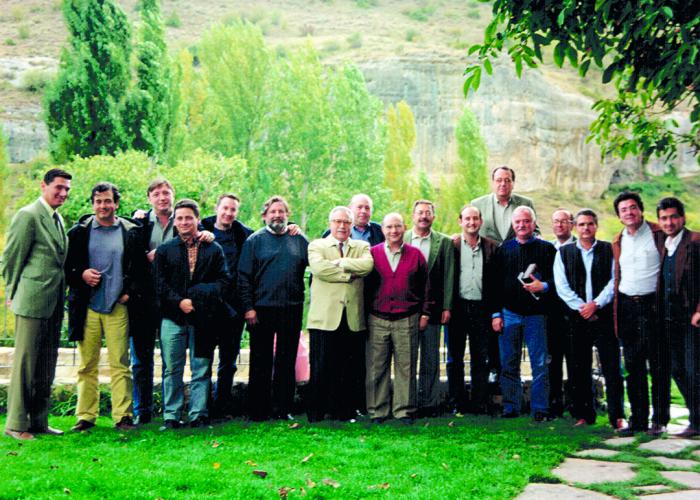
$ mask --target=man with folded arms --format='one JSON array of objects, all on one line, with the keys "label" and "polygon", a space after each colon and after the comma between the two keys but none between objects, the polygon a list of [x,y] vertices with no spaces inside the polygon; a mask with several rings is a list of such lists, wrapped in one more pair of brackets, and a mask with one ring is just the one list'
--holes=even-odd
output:
[{"label": "man with folded arms", "polygon": [[[412,424],[416,407],[416,375],[418,348],[418,335],[428,327],[430,306],[429,277],[426,261],[419,249],[404,243],[405,226],[400,213],[390,213],[384,217],[382,228],[386,241],[370,249],[374,262],[374,270],[366,282],[370,299],[369,336],[367,351],[367,408],[373,423],[379,424],[388,418],[391,412],[394,417],[407,424]],[[391,379],[391,362],[392,354],[394,361],[393,401],[390,389]]]},{"label": "man with folded arms", "polygon": [[592,390],[592,347],[596,345],[605,380],[609,422],[615,430],[624,426],[624,410],[623,406],[624,392],[620,363],[619,343],[614,334],[612,312],[612,303],[614,292],[613,258],[611,243],[595,239],[598,222],[596,213],[589,209],[583,209],[576,214],[575,225],[579,238],[576,242],[560,247],[555,259],[554,272],[557,294],[567,306],[571,331],[553,332],[567,336],[561,343],[570,347],[567,356],[569,379],[573,389],[573,401],[572,414],[577,421],[575,426],[592,425],[596,418],[594,394]]}]

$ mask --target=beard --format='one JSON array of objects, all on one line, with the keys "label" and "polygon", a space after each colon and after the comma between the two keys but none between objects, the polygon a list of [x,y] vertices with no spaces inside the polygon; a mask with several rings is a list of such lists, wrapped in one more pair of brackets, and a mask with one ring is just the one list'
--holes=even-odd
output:
[{"label": "beard", "polygon": [[285,230],[287,226],[287,221],[283,220],[272,220],[268,225],[268,226],[274,233],[278,234],[282,234]]}]

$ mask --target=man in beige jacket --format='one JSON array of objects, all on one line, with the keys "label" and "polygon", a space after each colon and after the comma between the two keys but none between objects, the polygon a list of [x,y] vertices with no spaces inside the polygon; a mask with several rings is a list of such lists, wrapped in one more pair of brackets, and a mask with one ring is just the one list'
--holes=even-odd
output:
[{"label": "man in beige jacket", "polygon": [[373,262],[367,242],[350,238],[353,221],[353,212],[346,207],[339,206],[330,211],[329,218],[330,234],[324,238],[312,241],[308,248],[308,260],[313,277],[310,293],[311,297],[307,323],[310,335],[311,379],[311,402],[308,413],[309,421],[323,420],[327,414],[337,420],[350,420],[354,417],[356,404],[350,396],[357,381],[358,358],[364,356],[365,332],[365,323],[363,278],[373,270]]}]

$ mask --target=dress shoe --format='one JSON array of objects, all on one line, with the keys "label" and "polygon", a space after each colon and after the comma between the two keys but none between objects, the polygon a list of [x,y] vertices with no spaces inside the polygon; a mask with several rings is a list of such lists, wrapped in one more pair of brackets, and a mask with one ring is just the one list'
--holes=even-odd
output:
[{"label": "dress shoe", "polygon": [[691,426],[688,426],[683,430],[673,435],[676,437],[685,438],[692,438],[700,435],[700,431],[699,431]]},{"label": "dress shoe", "polygon": [[71,429],[74,432],[83,432],[95,427],[95,423],[80,419]]},{"label": "dress shoe", "polygon": [[169,420],[165,420],[163,426],[162,426],[158,429],[161,431],[176,429],[180,428],[180,422],[176,420],[172,420],[168,419]]},{"label": "dress shoe", "polygon": [[628,425],[628,426],[621,428],[616,431],[619,437],[631,437],[638,433],[646,431],[644,430],[646,429],[641,429]]},{"label": "dress shoe", "polygon": [[121,431],[129,431],[134,429],[135,427],[134,421],[133,421],[132,417],[131,417],[127,415],[122,418],[116,425],[115,423],[115,428]]},{"label": "dress shoe", "polygon": [[42,429],[35,428],[31,428],[30,427],[29,432],[36,435],[37,434],[43,434],[57,436],[61,436],[65,433],[62,430],[50,427],[45,427],[47,428],[40,428]]},{"label": "dress shoe", "polygon": [[210,424],[209,423],[209,418],[204,416],[201,416],[196,418],[190,422],[190,427],[192,428],[196,428],[205,427]]},{"label": "dress shoe", "polygon": [[34,440],[35,438],[33,434],[27,431],[20,431],[8,429],[4,431],[5,436],[11,437],[17,440],[23,441]]},{"label": "dress shoe", "polygon": [[534,422],[540,423],[554,420],[554,416],[553,418],[549,413],[545,412],[536,412],[533,418]]},{"label": "dress shoe", "polygon": [[519,416],[518,412],[512,411],[508,412],[504,412],[501,416],[501,418],[507,419],[511,419],[516,418]]},{"label": "dress shoe", "polygon": [[403,416],[405,417],[400,417],[399,420],[402,424],[407,425],[413,425],[414,423],[414,418],[410,416]]},{"label": "dress shoe", "polygon": [[652,424],[652,425],[646,433],[650,436],[656,437],[660,436],[666,432],[667,431],[666,426],[658,424]]},{"label": "dress shoe", "polygon": [[385,419],[385,418],[380,417],[376,417],[371,419],[371,423],[374,425],[380,425],[384,423]]},{"label": "dress shoe", "polygon": [[584,419],[578,419],[574,425],[574,427],[586,427],[588,424],[586,420]]},{"label": "dress shoe", "polygon": [[152,418],[150,414],[140,414],[135,416],[134,421],[134,425],[137,426],[143,425],[147,424],[151,422]]}]

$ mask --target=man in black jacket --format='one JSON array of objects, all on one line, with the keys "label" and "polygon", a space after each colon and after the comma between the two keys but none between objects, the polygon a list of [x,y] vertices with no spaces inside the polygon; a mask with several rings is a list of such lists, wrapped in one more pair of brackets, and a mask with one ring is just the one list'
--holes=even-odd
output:
[{"label": "man in black jacket", "polygon": [[128,257],[133,240],[135,222],[128,219],[116,216],[121,194],[115,185],[102,181],[93,187],[91,197],[94,213],[83,217],[68,233],[69,249],[65,268],[69,291],[69,340],[77,341],[80,355],[80,367],[78,373],[78,400],[76,412],[78,421],[72,430],[84,431],[94,426],[99,412],[98,364],[104,334],[109,354],[113,419],[117,428],[124,431],[132,428],[132,381],[129,367],[128,344],[129,318],[128,306],[132,293],[131,263]]},{"label": "man in black jacket", "polygon": [[204,219],[200,222],[203,228],[213,233],[216,241],[223,249],[231,279],[231,287],[225,292],[224,299],[226,314],[222,315],[220,324],[215,329],[215,345],[218,346],[219,360],[212,412],[214,417],[225,417],[233,414],[231,390],[236,369],[236,360],[239,354],[241,338],[244,324],[243,313],[236,291],[236,287],[238,262],[243,244],[253,230],[238,221],[237,216],[241,200],[235,195],[228,192],[219,196],[216,206],[216,215]]},{"label": "man in black jacket", "polygon": [[163,384],[164,402],[164,429],[179,428],[181,414],[184,404],[184,390],[183,377],[186,351],[189,347],[191,373],[189,418],[191,427],[198,427],[208,423],[208,411],[207,407],[210,379],[210,366],[213,349],[213,332],[223,308],[223,295],[230,285],[230,280],[223,251],[217,243],[207,243],[198,238],[199,208],[195,201],[184,199],[175,204],[173,223],[178,233],[178,237],[165,242],[156,249],[155,268],[156,292],[159,300],[162,317],[161,330],[162,354],[166,365]]}]

